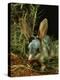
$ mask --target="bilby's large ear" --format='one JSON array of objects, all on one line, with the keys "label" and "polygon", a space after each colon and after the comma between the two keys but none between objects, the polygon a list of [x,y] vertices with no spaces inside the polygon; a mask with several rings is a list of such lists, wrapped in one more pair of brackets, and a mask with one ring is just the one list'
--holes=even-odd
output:
[{"label": "bilby's large ear", "polygon": [[48,27],[48,22],[47,18],[44,18],[40,24],[39,26],[38,35],[40,39],[43,39],[47,33]]}]

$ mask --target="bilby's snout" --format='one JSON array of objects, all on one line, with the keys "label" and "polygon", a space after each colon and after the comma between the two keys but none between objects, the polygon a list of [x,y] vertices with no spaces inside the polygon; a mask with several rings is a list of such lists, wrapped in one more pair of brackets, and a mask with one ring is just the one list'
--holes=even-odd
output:
[{"label": "bilby's snout", "polygon": [[32,54],[29,54],[28,59],[28,60],[32,60]]}]

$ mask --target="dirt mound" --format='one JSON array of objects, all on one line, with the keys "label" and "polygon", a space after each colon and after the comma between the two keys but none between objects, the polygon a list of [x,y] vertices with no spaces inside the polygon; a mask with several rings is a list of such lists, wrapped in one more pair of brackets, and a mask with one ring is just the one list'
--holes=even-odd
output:
[{"label": "dirt mound", "polygon": [[[48,74],[46,75],[51,74],[56,74],[59,73],[55,71],[57,70],[52,69],[50,71],[50,69],[45,72],[42,72],[33,68],[32,67],[30,64],[29,62],[28,64],[28,61],[24,59],[20,56],[17,55],[13,53],[11,53],[10,56],[10,61],[11,65],[10,63],[8,71],[10,76],[14,77],[15,75],[15,77],[18,76],[31,76],[40,75],[44,75]],[[37,68],[37,67],[36,66],[36,68]]]},{"label": "dirt mound", "polygon": [[13,65],[21,64],[23,61],[21,57],[17,57],[19,56],[13,53],[12,53],[8,56],[10,56],[10,64]]},{"label": "dirt mound", "polygon": [[[36,75],[40,75],[38,73],[34,71],[30,68],[29,68],[24,65],[16,65],[14,69],[11,69],[11,74],[12,78],[14,76],[29,76]],[[13,67],[12,65],[11,67]]]}]

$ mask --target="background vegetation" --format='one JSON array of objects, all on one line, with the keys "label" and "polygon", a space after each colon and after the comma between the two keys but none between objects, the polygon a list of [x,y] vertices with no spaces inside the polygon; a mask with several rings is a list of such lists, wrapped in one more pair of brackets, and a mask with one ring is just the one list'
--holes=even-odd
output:
[{"label": "background vegetation", "polygon": [[27,53],[27,46],[29,42],[29,39],[34,32],[34,29],[36,22],[37,15],[36,17],[37,13],[37,12],[39,5],[25,4],[13,4],[13,3],[9,6],[11,6],[10,11],[10,52],[19,53],[23,54],[22,55],[26,53]]}]

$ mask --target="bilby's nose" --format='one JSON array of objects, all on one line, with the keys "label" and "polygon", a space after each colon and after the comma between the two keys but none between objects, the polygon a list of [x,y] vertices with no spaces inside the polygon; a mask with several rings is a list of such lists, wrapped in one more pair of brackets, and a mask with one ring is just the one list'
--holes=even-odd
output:
[{"label": "bilby's nose", "polygon": [[32,54],[29,54],[28,60],[31,60],[32,58]]}]

